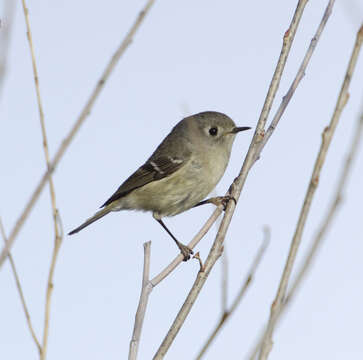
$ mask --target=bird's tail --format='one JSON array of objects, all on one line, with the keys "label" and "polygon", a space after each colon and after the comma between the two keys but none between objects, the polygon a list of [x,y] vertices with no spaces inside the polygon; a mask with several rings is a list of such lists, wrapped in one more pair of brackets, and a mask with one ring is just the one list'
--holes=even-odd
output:
[{"label": "bird's tail", "polygon": [[95,215],[94,215],[88,219],[78,227],[68,233],[68,235],[72,235],[78,232],[89,225],[98,220],[112,211],[109,207],[105,207],[107,208],[104,208],[95,213]]}]

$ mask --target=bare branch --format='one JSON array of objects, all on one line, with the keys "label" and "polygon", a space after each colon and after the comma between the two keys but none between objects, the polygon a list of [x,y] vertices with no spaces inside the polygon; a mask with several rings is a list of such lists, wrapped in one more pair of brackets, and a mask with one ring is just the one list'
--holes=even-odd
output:
[{"label": "bare branch", "polygon": [[[214,211],[210,217],[200,230],[188,244],[187,246],[192,249],[196,246],[199,242],[209,230],[222,212],[221,208],[217,207]],[[153,287],[157,285],[171,273],[183,260],[183,255],[179,254],[176,258],[157,275],[150,281]]]},{"label": "bare branch", "polygon": [[55,240],[52,256],[48,277],[47,284],[46,294],[45,313],[44,322],[43,339],[42,350],[40,359],[43,360],[46,358],[48,340],[49,332],[49,327],[51,304],[51,298],[53,291],[54,287],[53,280],[56,262],[58,257],[60,247],[62,243],[62,238],[59,233],[63,234],[63,230],[60,230],[60,225],[59,227],[60,222],[59,218],[56,212],[56,222],[55,226],[58,230],[60,232],[56,235]]},{"label": "bare branch", "polygon": [[226,249],[224,246],[224,250],[222,254],[221,261],[222,268],[221,289],[221,296],[222,314],[223,314],[227,312],[228,297],[228,280],[229,276],[228,267],[228,259]]},{"label": "bare branch", "polygon": [[264,230],[264,238],[263,242],[260,247],[253,262],[249,272],[246,279],[245,284],[240,290],[232,304],[230,308],[229,313],[233,313],[239,304],[245,293],[248,287],[253,280],[254,275],[258,266],[259,265],[266,250],[270,242],[271,236],[271,231],[269,227],[265,225]]},{"label": "bare branch", "polygon": [[[45,314],[43,336],[43,342],[39,359],[44,360],[46,357],[49,329],[51,296],[53,288],[53,276],[55,268],[56,260],[61,243],[62,240],[58,226],[59,213],[56,204],[55,189],[51,174],[48,178],[51,202],[54,225],[55,241],[48,281],[46,295]],[[31,31],[29,17],[29,11],[24,0],[22,0],[23,9],[27,31],[27,36],[29,44],[31,56],[34,78],[39,113],[45,158],[48,172],[50,168],[50,160],[47,137],[46,133],[44,115],[40,93],[39,80]]]},{"label": "bare branch", "polygon": [[360,116],[357,120],[356,128],[354,132],[354,137],[349,152],[347,156],[342,170],[333,201],[329,210],[319,229],[312,245],[302,262],[302,265],[284,301],[285,306],[291,301],[306,275],[308,269],[310,268],[313,261],[325,235],[331,224],[342,202],[344,190],[349,174],[350,174],[353,162],[362,139],[363,125],[363,109]]},{"label": "bare branch", "polygon": [[[319,228],[310,248],[305,255],[301,265],[284,301],[277,319],[277,325],[279,323],[293,301],[314,261],[321,246],[328,230],[332,223],[341,204],[346,183],[351,171],[352,165],[356,156],[357,156],[359,145],[362,139],[363,127],[363,105],[362,107],[361,113],[357,120],[356,127],[354,131],[354,137],[340,176],[333,200],[327,213]],[[251,360],[255,359],[261,346],[266,328],[266,326],[259,334],[251,351],[247,358]]]},{"label": "bare branch", "polygon": [[[299,0],[295,13],[288,30],[285,33],[283,39],[283,45],[275,71],[272,79],[269,88],[256,130],[247,155],[240,173],[239,177],[235,179],[234,184],[239,186],[232,186],[234,190],[233,196],[238,200],[242,188],[250,168],[253,165],[252,160],[253,156],[252,154],[256,148],[256,144],[260,143],[263,137],[264,130],[263,130],[272,105],[273,100],[277,91],[285,64],[296,32],[297,27],[301,18],[303,11],[308,0]],[[180,255],[161,272],[161,273],[151,280],[154,286],[156,285],[172,271],[182,262],[182,256]],[[206,233],[216,220],[221,213],[221,209],[217,208],[210,217],[205,225],[206,230],[202,236]],[[203,228],[188,245],[188,247],[193,248],[200,240],[198,235],[203,232]],[[258,150],[262,152],[262,147]]]},{"label": "bare branch", "polygon": [[206,352],[212,342],[223,326],[233,313],[241,302],[242,298],[243,298],[252,282],[258,266],[259,265],[266,250],[270,241],[270,230],[267,226],[264,230],[264,239],[256,255],[249,271],[238,293],[229,309],[226,308],[216,326],[209,337],[199,353],[196,358],[196,360],[200,360]]},{"label": "bare branch", "polygon": [[263,147],[269,139],[271,135],[276,127],[284,112],[300,82],[305,75],[305,71],[314,51],[327,22],[330,16],[335,0],[330,0],[325,10],[324,14],[316,32],[310,43],[310,45],[305,55],[298,71],[287,93],[283,98],[281,103],[267,130],[263,139],[261,143],[261,147]]},{"label": "bare branch", "polygon": [[149,280],[150,264],[150,255],[151,241],[148,242],[144,243],[144,262],[142,284],[142,288],[141,292],[138,306],[137,311],[135,317],[134,328],[132,338],[130,342],[129,353],[128,360],[136,360],[140,339],[142,328],[149,296],[152,290],[152,286]]},{"label": "bare branch", "polygon": [[349,95],[348,90],[353,73],[358,57],[363,40],[363,25],[357,35],[353,51],[350,58],[346,73],[338,98],[334,112],[329,125],[325,129],[322,135],[322,142],[314,167],[310,182],[296,228],[291,244],[289,253],[274,302],[271,307],[270,316],[259,356],[260,360],[266,360],[272,348],[272,335],[276,324],[277,318],[281,310],[286,293],[288,283],[299,246],[310,207],[315,191],[318,185],[321,170],[325,161],[327,152],[343,109],[347,102]]},{"label": "bare branch", "polygon": [[49,166],[49,170],[44,173],[42,177],[21,214],[15,224],[8,238],[7,246],[2,251],[0,255],[0,267],[2,266],[7,256],[9,250],[12,246],[20,230],[24,224],[33,207],[38,199],[49,177],[54,171],[62,157],[77,133],[79,129],[92,110],[93,106],[119,60],[132,41],[133,37],[148,13],[155,0],[148,0],[144,8],[139,14],[131,28],[118,48],[110,60],[90,96],[88,100],[75,123],[69,133],[62,142]]},{"label": "bare branch", "polygon": [[[183,305],[179,311],[176,318],[173,323],[153,359],[158,360],[163,359],[166,353],[176,336],[184,322],[202,287],[212,268],[210,260],[208,265],[204,264],[204,271],[199,271],[196,279]],[[221,254],[222,248],[219,248],[219,252],[214,251],[213,256],[213,265]]]},{"label": "bare branch", "polygon": [[[168,266],[151,280],[149,280],[149,271],[147,271],[147,279],[146,281],[145,268],[145,261],[150,261],[146,258],[150,255],[145,253],[144,264],[143,286],[135,319],[134,329],[132,339],[130,343],[129,359],[136,359],[140,338],[141,332],[150,294],[154,287],[158,285],[163,280],[184,260],[182,255],[177,256]],[[194,248],[207,232],[219,216],[221,211],[218,207],[210,217],[197,234],[187,246],[191,248]],[[144,243],[146,253],[146,247],[149,247],[148,243]]]},{"label": "bare branch", "polygon": [[[285,32],[282,50],[269,89],[254,135],[248,152],[239,175],[235,180],[231,187],[231,196],[238,200],[249,171],[253,164],[257,155],[256,151],[261,152],[262,148],[258,146],[263,138],[264,132],[264,127],[271,108],[272,103],[277,91],[288,54],[304,9],[308,0],[299,0],[296,9],[288,31]],[[234,202],[229,202],[226,209],[222,222],[211,250],[204,265],[205,271],[199,273],[184,303],[172,325],[154,357],[154,359],[162,359],[168,350],[175,338],[206,280],[212,268],[222,252],[223,244],[224,239],[232,217],[234,212],[235,206]]]},{"label": "bare branch", "polygon": [[11,35],[14,19],[15,10],[16,2],[12,0],[3,0],[4,7],[4,14],[2,17],[0,25],[1,30],[0,33],[0,97],[1,97],[7,70],[8,55],[9,51],[9,46]]},{"label": "bare branch", "polygon": [[[34,341],[40,354],[41,354],[41,346],[36,335],[32,324],[30,315],[26,304],[25,297],[23,292],[18,274],[16,269],[15,262],[11,254],[10,252],[8,256],[11,267],[16,283],[16,285],[19,295],[24,312],[29,330]],[[1,218],[0,219],[0,231],[2,236],[5,243],[5,245],[7,241],[4,226],[3,226]]]},{"label": "bare branch", "polygon": [[279,59],[267,94],[263,108],[261,112],[260,116],[256,130],[255,137],[258,135],[258,137],[264,136],[262,130],[264,130],[266,123],[268,117],[271,109],[272,104],[278,89],[283,71],[291,48],[294,37],[302,15],[308,0],[299,0],[292,20],[290,25],[283,38],[283,44]]},{"label": "bare branch", "polygon": [[[221,309],[222,309],[221,313],[222,315],[227,311],[228,301],[228,291],[229,271],[228,258],[226,246],[224,243],[224,247],[221,258]],[[221,221],[220,217],[215,223],[216,229],[216,231],[218,231]],[[213,196],[217,196],[216,192],[215,194],[210,195]]]}]

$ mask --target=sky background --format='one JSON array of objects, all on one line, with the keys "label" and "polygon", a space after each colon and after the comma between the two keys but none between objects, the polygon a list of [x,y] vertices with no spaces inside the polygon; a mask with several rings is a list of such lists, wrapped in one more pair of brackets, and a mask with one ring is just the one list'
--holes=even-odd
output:
[{"label": "sky background", "polygon": [[[115,70],[87,120],[71,145],[54,175],[57,203],[66,233],[95,212],[125,179],[142,164],[175,124],[186,115],[208,110],[224,112],[240,126],[255,127],[281,47],[283,34],[287,29],[298,1],[157,1]],[[271,228],[271,243],[251,287],[241,305],[208,351],[205,359],[244,359],[269,314],[270,305],[275,295],[321,139],[321,132],[330,120],[358,29],[363,19],[363,7],[358,0],[337,0],[333,12],[302,81],[273,136],[249,175],[228,232],[225,246],[229,262],[229,300],[235,296],[263,238],[262,227],[267,223]],[[65,236],[55,273],[48,354],[48,359],[126,359],[141,283],[144,242],[151,240],[151,276],[157,274],[177,253],[177,248],[149,213],[121,212],[109,215],[72,238]],[[309,277],[284,321],[276,330],[270,359],[359,359],[363,357],[361,326],[363,319],[363,242],[362,219],[363,148],[361,148],[346,190],[344,202]],[[78,1],[28,2],[50,151],[54,153],[76,119],[109,59],[146,1]],[[45,165],[29,50],[22,7],[18,1],[15,11],[6,76],[0,99],[0,215],[8,234],[45,169]],[[36,332],[41,338],[46,284],[53,245],[53,226],[48,187],[43,193],[15,242],[13,253]],[[362,99],[363,59],[362,53],[350,88],[350,97],[334,137],[306,225],[298,260],[308,247],[328,207],[351,139]],[[152,291],[146,315],[139,352],[139,359],[150,359],[159,346],[200,269],[196,260],[183,264]],[[221,265],[217,263],[166,358],[175,360],[193,359],[219,317],[221,309]],[[0,357],[5,360],[38,359],[37,351],[29,333],[8,261],[0,270]],[[293,78],[328,1],[309,1],[302,18],[271,114],[275,111]],[[164,221],[181,241],[188,242],[212,212],[212,206],[203,206]],[[223,195],[240,170],[253,131],[241,133],[236,139],[229,166],[216,191]],[[196,248],[206,258],[215,233],[215,227]],[[6,24],[3,1],[0,7],[3,31]]]}]

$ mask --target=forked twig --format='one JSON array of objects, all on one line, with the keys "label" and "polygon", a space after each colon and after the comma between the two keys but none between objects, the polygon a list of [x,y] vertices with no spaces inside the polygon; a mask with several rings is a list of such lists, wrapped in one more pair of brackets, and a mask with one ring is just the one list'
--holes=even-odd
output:
[{"label": "forked twig", "polygon": [[333,6],[334,6],[335,0],[330,0],[325,10],[321,21],[314,36],[311,41],[309,46],[302,61],[298,71],[289,89],[283,98],[281,103],[272,120],[268,128],[262,141],[260,146],[263,147],[269,139],[277,125],[280,119],[296,90],[300,82],[305,75],[305,71],[314,51],[322,33],[331,14]]},{"label": "forked twig", "polygon": [[278,89],[283,71],[297,30],[299,23],[308,0],[299,0],[292,20],[290,25],[288,29],[285,33],[283,39],[283,44],[278,62],[275,69],[273,76],[258,122],[256,133],[258,132],[258,138],[263,138],[265,126],[271,109],[272,104]]},{"label": "forked twig", "polygon": [[[346,183],[350,174],[353,162],[358,152],[359,145],[362,140],[363,130],[363,106],[361,113],[357,120],[357,124],[354,132],[353,140],[342,170],[340,176],[333,200],[327,213],[319,228],[310,248],[305,255],[297,274],[293,281],[284,301],[277,319],[277,324],[278,324],[288,309],[299,290],[312,264],[316,257],[325,237],[327,231],[331,225],[338,210],[341,204]],[[247,358],[251,360],[254,360],[258,353],[262,343],[265,331],[265,327],[259,334],[254,346]]]},{"label": "forked twig", "polygon": [[151,241],[144,243],[144,264],[143,269],[142,288],[141,292],[138,306],[135,318],[134,328],[132,338],[130,342],[129,353],[128,360],[136,360],[141,334],[143,323],[149,296],[152,290],[152,286],[149,279],[150,267],[150,255]]},{"label": "forked twig", "polygon": [[217,324],[204,345],[197,356],[195,360],[200,360],[206,352],[212,342],[223,326],[233,313],[241,302],[242,298],[243,298],[252,282],[257,269],[261,261],[270,241],[270,231],[267,226],[264,231],[264,239],[243,282],[241,287],[231,305],[229,309],[225,308]]},{"label": "forked twig", "polygon": [[[282,48],[275,72],[271,81],[267,96],[250,146],[239,175],[234,181],[231,187],[230,195],[238,200],[248,174],[255,161],[262,149],[259,145],[263,138],[265,132],[264,127],[280,82],[283,70],[299,23],[306,4],[308,0],[299,0],[298,4],[289,28],[284,35]],[[215,240],[204,265],[205,271],[199,273],[182,307],[154,357],[154,360],[159,360],[163,358],[180,329],[191,309],[212,268],[222,252],[224,239],[235,209],[235,202],[229,202],[226,209],[224,216]]]},{"label": "forked twig", "polygon": [[[27,307],[24,294],[21,285],[19,276],[16,269],[15,262],[10,252],[8,256],[10,264],[16,283],[16,285],[19,295],[24,312],[29,330],[34,341],[40,354],[41,354],[41,346],[39,341],[36,335],[32,324],[31,319],[28,308]],[[1,218],[0,219],[0,231],[3,238],[5,245],[7,241],[4,226],[3,226]]]},{"label": "forked twig", "polygon": [[324,130],[322,136],[322,142],[314,167],[303,205],[291,244],[288,256],[275,299],[271,307],[270,316],[259,356],[259,360],[266,360],[272,348],[272,337],[276,322],[282,307],[285,296],[288,283],[299,246],[310,207],[316,189],[318,185],[321,170],[325,161],[326,155],[340,117],[343,109],[347,102],[349,97],[348,90],[358,57],[363,40],[363,25],[358,32],[355,44],[350,59],[342,86],[338,98],[334,112],[329,125]]},{"label": "forked twig", "polygon": [[148,0],[145,6],[136,19],[126,36],[110,60],[80,114],[72,128],[62,142],[50,164],[48,170],[44,173],[29,200],[15,224],[8,238],[7,244],[3,249],[0,255],[0,268],[5,260],[9,251],[13,244],[20,230],[24,224],[33,207],[38,199],[49,177],[54,171],[62,157],[77,133],[79,129],[89,115],[94,104],[119,60],[125,51],[131,43],[134,36],[154,2],[156,0]]},{"label": "forked twig", "polygon": [[[148,304],[149,296],[154,287],[158,285],[162,281],[183,261],[183,255],[179,255],[163,270],[157,275],[153,279],[149,280],[149,274],[147,269],[147,277],[145,274],[146,269],[145,264],[149,264],[150,259],[148,261],[149,254],[146,249],[150,247],[149,243],[145,243],[144,246],[145,249],[144,256],[144,271],[142,288],[137,311],[135,317],[134,329],[131,341],[130,340],[129,359],[136,359],[138,348],[140,341],[141,331],[147,306]],[[189,243],[187,247],[194,248],[208,231],[221,213],[221,209],[217,208],[200,230]]]},{"label": "forked twig", "polygon": [[[193,249],[210,229],[214,223],[218,218],[222,211],[220,207],[217,207],[206,222],[199,231],[187,245],[189,248]],[[169,275],[179,264],[183,262],[183,255],[179,254],[179,255],[157,275],[150,280],[153,287],[157,285]]]},{"label": "forked twig", "polygon": [[[137,358],[137,353],[145,314],[150,294],[154,287],[158,285],[162,281],[183,261],[183,255],[180,254],[167,266],[157,275],[153,279],[149,280],[149,261],[151,241],[144,244],[144,270],[142,288],[140,296],[139,303],[135,317],[134,328],[132,338],[130,342],[129,356],[129,360]],[[195,236],[188,244],[189,248],[193,249],[210,229],[219,216],[222,210],[217,208]],[[147,277],[145,274],[146,270]]]},{"label": "forked twig", "polygon": [[[49,185],[51,202],[54,225],[55,241],[49,275],[47,285],[44,324],[43,337],[43,341],[40,355],[40,359],[44,360],[46,357],[49,329],[51,296],[53,288],[53,276],[57,257],[62,239],[60,235],[60,230],[58,227],[58,223],[59,213],[56,204],[55,189],[52,177],[50,174],[48,179]],[[47,137],[46,133],[44,115],[40,93],[39,80],[33,44],[29,18],[29,11],[24,0],[22,0],[23,9],[27,31],[27,36],[29,44],[31,56],[34,78],[36,93],[38,107],[40,120],[45,158],[48,172],[50,168],[50,160]]]}]

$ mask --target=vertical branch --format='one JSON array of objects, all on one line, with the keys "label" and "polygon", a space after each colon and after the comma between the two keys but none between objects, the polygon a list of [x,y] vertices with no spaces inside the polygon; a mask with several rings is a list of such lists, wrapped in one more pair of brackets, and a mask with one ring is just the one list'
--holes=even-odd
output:
[{"label": "vertical branch", "polygon": [[259,357],[259,360],[266,360],[272,348],[272,337],[278,315],[280,313],[286,293],[288,283],[296,256],[300,243],[306,221],[314,194],[318,184],[321,170],[325,161],[326,155],[343,109],[347,102],[349,97],[348,90],[358,57],[363,40],[363,25],[358,32],[355,44],[350,59],[342,86],[338,98],[334,112],[329,125],[324,130],[322,136],[322,142],[314,167],[303,205],[291,244],[288,256],[275,299],[271,307],[270,316],[265,334],[264,339]]},{"label": "vertical branch", "polygon": [[[261,152],[262,148],[258,149],[258,145],[262,141],[264,133],[264,127],[268,116],[281,79],[283,70],[299,23],[306,4],[308,0],[299,0],[292,20],[289,29],[285,32],[283,44],[279,59],[266,98],[253,138],[239,175],[235,180],[231,187],[230,195],[238,200],[246,179],[255,159],[257,150]],[[154,360],[159,360],[163,358],[174,340],[191,309],[209,274],[215,263],[221,254],[224,240],[235,209],[235,202],[229,202],[216,238],[205,262],[204,271],[200,271],[184,303],[167,334],[154,357]]]},{"label": "vertical branch", "polygon": [[322,243],[322,241],[336,214],[338,209],[342,203],[343,195],[345,186],[352,167],[353,162],[357,154],[360,143],[362,139],[363,125],[363,107],[360,116],[358,117],[353,139],[351,146],[346,158],[343,169],[341,173],[337,187],[335,191],[335,195],[327,214],[320,227],[311,247],[302,261],[302,265],[284,301],[284,309],[289,302],[290,302],[297,291],[300,288],[301,284],[305,277],[307,272],[316,256],[316,254]]},{"label": "vertical branch", "polygon": [[0,253],[0,268],[5,260],[9,251],[13,244],[20,230],[24,224],[31,211],[39,197],[49,177],[53,172],[82,125],[90,113],[98,97],[119,60],[125,51],[131,43],[136,32],[142,23],[145,17],[149,11],[155,0],[148,0],[145,6],[136,19],[129,31],[112,57],[107,65],[75,123],[66,137],[65,137],[57,151],[48,169],[43,175],[26,205],[16,222],[8,238],[7,244]]},{"label": "vertical branch", "polygon": [[[144,243],[144,265],[142,289],[136,314],[133,333],[129,349],[129,360],[136,360],[140,338],[142,328],[150,294],[154,287],[158,285],[162,281],[182,262],[184,256],[179,255],[167,266],[160,273],[150,280],[149,279],[149,273],[150,251],[151,242]],[[221,209],[217,208],[195,236],[188,244],[188,245],[192,250],[208,231],[221,213]]]},{"label": "vertical branch", "polygon": [[224,246],[224,250],[221,257],[222,272],[221,287],[221,296],[222,314],[226,313],[227,309],[228,299],[228,274],[229,276],[228,267],[228,259],[226,251],[226,249]]},{"label": "vertical branch", "polygon": [[149,296],[152,290],[152,286],[149,279],[150,267],[150,253],[151,241],[144,243],[144,264],[143,269],[142,288],[141,292],[138,306],[137,311],[135,317],[134,328],[132,338],[130,342],[128,360],[136,360],[137,356],[140,339],[143,324],[147,306]]},{"label": "vertical branch", "polygon": [[254,135],[254,139],[261,141],[264,136],[264,131],[267,120],[275,97],[281,80],[282,75],[296,32],[302,16],[304,10],[308,0],[299,0],[292,20],[290,25],[288,29],[285,33],[283,39],[283,44],[277,64],[272,78],[258,122]]},{"label": "vertical branch", "polygon": [[271,234],[269,229],[267,226],[264,230],[264,239],[258,251],[241,287],[231,305],[229,309],[226,307],[223,312],[221,317],[214,329],[208,338],[205,344],[200,351],[196,358],[196,360],[202,359],[210,345],[218,334],[221,329],[226,322],[234,312],[237,308],[247,291],[252,282],[255,275],[257,269],[269,244]]},{"label": "vertical branch", "polygon": [[0,98],[1,96],[3,87],[6,75],[9,46],[14,17],[16,2],[12,0],[4,0],[4,13],[3,18],[0,23]]},{"label": "vertical branch", "polygon": [[[358,152],[359,145],[362,140],[363,126],[363,106],[361,112],[361,113],[357,120],[357,124],[354,132],[354,137],[349,150],[342,170],[340,176],[333,200],[330,207],[317,232],[312,244],[302,260],[302,264],[299,269],[284,300],[283,305],[278,315],[277,324],[278,324],[288,309],[301,286],[321,246],[327,231],[331,225],[334,218],[341,204],[346,183],[350,174],[353,162]],[[247,358],[251,360],[255,359],[262,344],[264,334],[266,330],[264,329],[259,334],[255,343]]]},{"label": "vertical branch", "polygon": [[281,118],[294,93],[305,74],[305,71],[314,51],[322,33],[331,14],[333,6],[334,6],[335,0],[330,0],[325,10],[321,21],[313,37],[302,61],[298,71],[293,81],[284,97],[269,126],[261,143],[260,147],[263,147],[269,139]]},{"label": "vertical branch", "polygon": [[[11,268],[15,279],[16,285],[19,295],[24,312],[29,330],[34,341],[40,354],[41,354],[41,346],[36,335],[32,324],[30,315],[26,304],[25,297],[23,292],[18,274],[16,269],[15,262],[10,252],[8,256]],[[2,236],[5,243],[5,245],[7,241],[4,227],[1,218],[0,219],[0,231]]]},{"label": "vertical branch", "polygon": [[198,273],[197,277],[184,303],[178,313],[173,323],[164,339],[156,353],[153,358],[153,360],[159,360],[163,359],[170,346],[174,340],[182,326],[203,286],[213,266],[217,260],[220,256],[222,251],[222,247],[218,247],[218,252],[214,251],[209,254],[203,270],[201,269]]},{"label": "vertical branch", "polygon": [[[40,355],[40,359],[44,360],[46,357],[49,329],[51,298],[53,287],[53,277],[56,261],[61,244],[62,239],[58,223],[59,215],[56,203],[55,189],[52,177],[50,174],[48,180],[49,184],[52,212],[54,225],[55,241],[49,273],[48,277],[46,294],[45,313],[44,320],[43,341]],[[34,48],[31,31],[29,17],[29,11],[24,0],[22,0],[23,9],[26,23],[27,33],[27,37],[29,44],[31,55],[35,86],[40,120],[43,142],[43,147],[48,172],[50,168],[50,160],[48,144],[45,126],[44,114],[40,92],[38,72],[35,57]]]},{"label": "vertical branch", "polygon": [[271,231],[269,227],[270,226],[265,226],[264,229],[264,238],[262,243],[258,251],[246,278],[245,285],[241,287],[241,288],[233,302],[230,308],[229,313],[233,313],[241,301],[246,291],[250,284],[253,280],[254,275],[269,245],[271,238]]},{"label": "vertical branch", "polygon": [[[56,235],[55,240],[52,256],[47,282],[46,297],[45,311],[44,322],[43,337],[42,350],[40,359],[43,360],[46,358],[48,340],[49,336],[49,327],[51,304],[51,297],[53,292],[54,286],[53,280],[55,268],[56,263],[62,241],[63,235],[63,231],[61,232],[62,236],[58,231],[58,235]],[[56,218],[55,223],[56,221],[55,227],[59,228],[58,227],[58,221]]]},{"label": "vertical branch", "polygon": [[[162,281],[182,262],[183,256],[181,255],[177,256],[168,266],[152,279],[149,281],[150,247],[152,242],[144,243],[144,265],[142,291],[140,295],[139,303],[135,318],[134,328],[129,350],[129,360],[134,360],[137,358],[137,354],[140,338],[142,328],[150,294],[154,287],[158,285]],[[221,210],[217,209],[210,217],[200,230],[194,237],[188,245],[189,248],[194,248],[210,228],[219,216]]]},{"label": "vertical branch", "polygon": [[[224,246],[223,252],[221,258],[221,306],[222,312],[221,311],[222,316],[227,310],[228,304],[228,293],[229,271],[229,267],[227,251],[226,246]],[[220,224],[221,220],[219,219],[215,222],[216,228],[217,232],[218,231]],[[212,196],[217,196],[217,195],[214,189]]]}]

